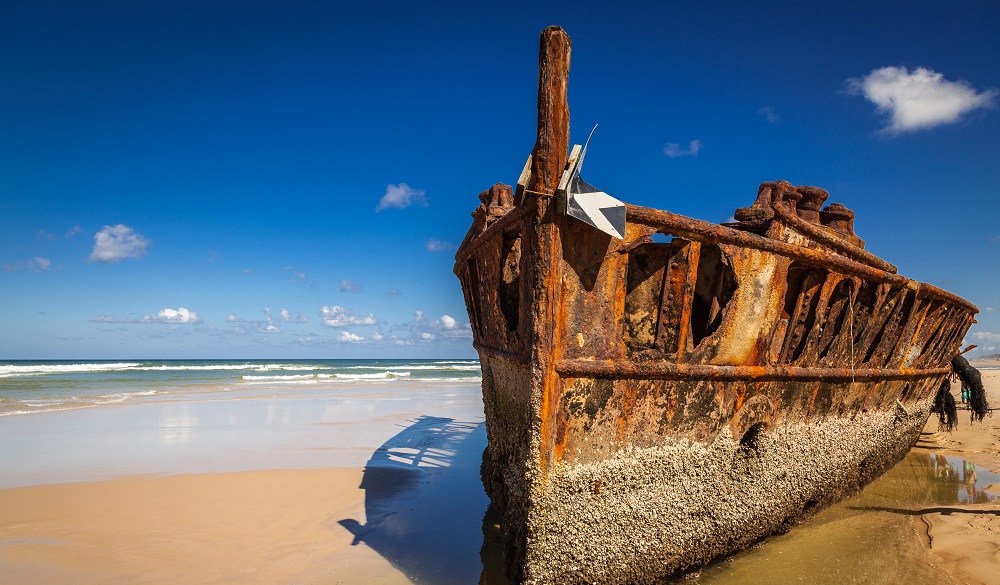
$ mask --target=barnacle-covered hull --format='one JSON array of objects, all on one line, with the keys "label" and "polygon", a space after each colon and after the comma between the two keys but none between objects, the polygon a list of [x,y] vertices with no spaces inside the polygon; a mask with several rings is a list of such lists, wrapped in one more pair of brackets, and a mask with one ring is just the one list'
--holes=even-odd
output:
[{"label": "barnacle-covered hull", "polygon": [[480,194],[482,203],[455,260],[482,365],[488,443],[483,462],[483,483],[500,516],[508,574],[517,583],[641,583],[703,564],[782,530],[863,487],[901,459],[917,440],[939,387],[977,309],[956,295],[900,277],[893,266],[868,253],[853,231],[853,213],[836,203],[822,209],[826,191],[779,182],[761,184],[756,203],[736,213],[737,224],[717,225],[653,209],[628,205],[624,239],[615,239],[561,212],[566,194],[558,189],[575,162],[568,154],[568,111],[564,101],[570,42],[560,28],[544,31],[540,67],[538,142],[516,190],[500,184]]}]

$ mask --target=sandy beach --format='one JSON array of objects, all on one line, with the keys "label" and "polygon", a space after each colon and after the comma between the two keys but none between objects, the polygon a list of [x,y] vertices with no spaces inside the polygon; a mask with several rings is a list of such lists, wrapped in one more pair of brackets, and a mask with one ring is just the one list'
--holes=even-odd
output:
[{"label": "sandy beach", "polygon": [[[958,506],[938,507],[919,510],[919,519],[924,525],[928,548],[935,559],[962,583],[997,583],[997,573],[1000,568],[1000,503],[992,502]],[[970,423],[967,411],[960,411],[959,427],[951,432],[939,432],[937,419],[932,417],[914,451],[956,456],[995,473],[1000,473],[1000,416],[988,416],[980,423]],[[983,369],[988,368],[1000,368],[1000,360],[973,360],[971,364],[980,369],[988,400],[993,408],[1000,407],[1000,369]],[[953,384],[953,394],[958,395],[958,384]],[[1000,493],[1000,486],[994,486],[990,491]]]},{"label": "sandy beach", "polygon": [[[301,584],[504,583],[482,518],[489,504],[479,482],[479,459],[486,440],[478,384],[455,384],[416,394],[400,388],[338,399],[269,397],[243,400],[133,404],[8,418],[0,428],[0,457],[5,465],[0,492],[0,584],[118,583],[276,583]],[[892,510],[890,530],[910,545],[895,562],[932,567],[912,582],[935,582],[944,573],[957,583],[991,583],[1000,564],[1000,505],[992,502]],[[698,583],[746,582],[739,571],[767,574],[788,538],[801,540],[800,548],[811,549],[811,539],[845,538],[844,550],[872,548],[859,541],[875,511],[855,513],[846,521],[818,519],[695,578]],[[960,458],[1000,473],[1000,416],[971,425],[964,410],[958,431],[940,433],[932,418],[915,452]],[[1000,370],[982,370],[991,403],[1000,405]],[[864,494],[843,504],[847,509],[867,506]],[[879,582],[875,573],[856,582]],[[801,566],[811,559],[783,560]]]},{"label": "sandy beach", "polygon": [[489,503],[479,483],[479,463],[485,441],[479,385],[455,384],[420,388],[399,387],[367,393],[362,399],[340,390],[340,399],[266,398],[247,400],[131,404],[5,418],[0,428],[0,452],[5,468],[0,491],[0,584],[58,583],[305,583],[470,583],[481,575],[482,518]]}]

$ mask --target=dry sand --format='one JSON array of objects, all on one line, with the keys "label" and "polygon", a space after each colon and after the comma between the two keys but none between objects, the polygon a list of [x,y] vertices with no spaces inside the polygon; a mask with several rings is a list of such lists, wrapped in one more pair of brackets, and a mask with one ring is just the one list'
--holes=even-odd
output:
[{"label": "dry sand", "polygon": [[376,552],[364,546],[351,547],[352,536],[337,520],[364,517],[364,491],[358,488],[363,475],[360,469],[262,471],[124,478],[101,482],[48,485],[4,490],[0,499],[0,581],[7,583],[248,583],[299,583],[341,569],[341,575],[358,575],[357,580],[330,578],[330,582],[409,583],[407,578]]},{"label": "dry sand", "polygon": [[[1000,501],[991,503],[928,508],[920,511],[919,520],[926,527],[927,543],[937,562],[963,583],[996,584],[1000,579]],[[938,432],[938,420],[932,416],[915,450],[958,457],[991,471],[1000,473],[1000,416],[987,416],[982,423],[970,423],[968,412],[959,410],[960,420],[958,429],[952,432]],[[1000,370],[980,370],[991,407],[1000,407]],[[1000,367],[997,361],[973,362],[976,367]],[[953,384],[953,392],[957,399],[958,385]],[[1000,486],[994,486],[991,491],[1000,491]]]}]

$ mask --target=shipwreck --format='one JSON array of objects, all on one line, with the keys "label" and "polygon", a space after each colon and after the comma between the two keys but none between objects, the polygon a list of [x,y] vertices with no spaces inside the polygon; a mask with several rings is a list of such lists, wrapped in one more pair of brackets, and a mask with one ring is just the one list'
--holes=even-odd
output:
[{"label": "shipwreck", "polygon": [[719,225],[656,209],[616,203],[578,179],[584,148],[570,148],[567,90],[571,40],[561,28],[551,27],[541,34],[537,142],[515,188],[498,184],[481,193],[472,226],[456,254],[455,272],[460,279],[482,367],[488,445],[483,456],[482,476],[487,493],[499,513],[508,576],[515,583],[648,583],[701,565],[788,528],[865,486],[903,458],[918,438],[978,308],[952,293],[899,276],[894,266],[867,251],[853,228],[854,213],[836,202],[825,206],[826,190],[779,181],[761,184],[752,206],[737,210],[732,224]]}]

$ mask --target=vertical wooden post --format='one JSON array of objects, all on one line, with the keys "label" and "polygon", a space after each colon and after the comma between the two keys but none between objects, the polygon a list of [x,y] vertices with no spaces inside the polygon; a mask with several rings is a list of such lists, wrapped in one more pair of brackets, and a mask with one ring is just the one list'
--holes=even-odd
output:
[{"label": "vertical wooden post", "polygon": [[569,149],[569,110],[567,100],[567,90],[571,48],[571,39],[561,27],[551,26],[541,32],[539,62],[537,139],[532,158],[532,168],[534,179],[534,191],[549,194],[554,193],[566,163]]}]

